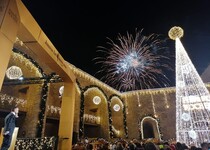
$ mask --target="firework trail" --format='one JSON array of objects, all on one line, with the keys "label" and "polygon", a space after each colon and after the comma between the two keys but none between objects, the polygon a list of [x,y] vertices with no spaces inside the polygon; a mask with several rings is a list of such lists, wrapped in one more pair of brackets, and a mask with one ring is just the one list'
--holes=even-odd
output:
[{"label": "firework trail", "polygon": [[170,58],[162,54],[166,53],[163,51],[168,47],[164,46],[165,40],[160,40],[160,35],[156,34],[151,34],[147,36],[142,35],[142,30],[140,31],[136,30],[135,37],[127,32],[127,36],[118,35],[117,40],[118,43],[116,43],[112,40],[108,38],[108,44],[110,48],[101,47],[96,51],[101,53],[103,57],[99,57],[95,58],[96,64],[100,64],[101,66],[100,70],[97,73],[103,74],[102,81],[116,89],[122,92],[142,89],[151,88],[158,85],[159,87],[169,85],[169,80],[163,72],[163,69],[167,69],[172,70],[169,64]]}]

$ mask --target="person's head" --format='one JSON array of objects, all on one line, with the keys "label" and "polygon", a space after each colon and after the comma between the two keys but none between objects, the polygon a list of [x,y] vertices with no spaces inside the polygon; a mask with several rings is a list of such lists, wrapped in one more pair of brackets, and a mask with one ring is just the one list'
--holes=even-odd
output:
[{"label": "person's head", "polygon": [[177,142],[176,145],[176,149],[179,150],[183,150],[183,145],[179,142]]},{"label": "person's head", "polygon": [[203,142],[202,144],[201,142],[201,146],[202,150],[208,150],[208,143],[207,142]]},{"label": "person's head", "polygon": [[147,142],[149,143],[146,143],[145,148],[145,150],[157,150],[157,148],[155,144],[151,142]]},{"label": "person's head", "polygon": [[16,106],[15,106],[10,110],[16,114],[18,114],[19,110],[20,109]]}]

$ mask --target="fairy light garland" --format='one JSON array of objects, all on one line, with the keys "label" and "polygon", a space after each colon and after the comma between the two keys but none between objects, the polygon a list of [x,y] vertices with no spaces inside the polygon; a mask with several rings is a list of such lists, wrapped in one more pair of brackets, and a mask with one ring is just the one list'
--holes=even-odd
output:
[{"label": "fairy light garland", "polygon": [[57,138],[53,136],[54,137],[50,137],[36,138],[19,138],[16,140],[15,149],[20,150],[33,150],[31,149],[36,150],[34,149],[39,150],[43,149],[46,150],[51,150],[55,148],[56,146],[56,142]]},{"label": "fairy light garland", "polygon": [[156,125],[158,133],[159,138],[161,141],[163,136],[160,126],[160,119],[155,116],[151,114],[145,114],[139,121],[139,133],[140,139],[144,139],[143,126],[143,121],[146,119],[150,119],[156,122]]},{"label": "fairy light garland", "polygon": [[19,98],[18,98],[11,96],[10,96],[6,94],[0,93],[0,99],[2,104],[6,104],[4,103],[7,102],[10,104],[8,105],[12,105],[12,104],[14,101],[16,105],[21,105],[23,108],[27,102],[27,100]]},{"label": "fairy light garland", "polygon": [[150,94],[151,98],[152,105],[154,116],[157,117],[155,106],[154,99],[152,94]]},{"label": "fairy light garland", "polygon": [[141,107],[140,98],[139,99],[139,94],[137,92],[137,95],[138,107]]},{"label": "fairy light garland", "polygon": [[164,91],[164,97],[165,103],[165,107],[168,108],[170,107],[168,101],[166,93]]},{"label": "fairy light garland", "polygon": [[59,114],[60,116],[61,112],[61,107],[54,106],[52,105],[48,105],[47,108],[47,112],[50,112],[52,114]]}]

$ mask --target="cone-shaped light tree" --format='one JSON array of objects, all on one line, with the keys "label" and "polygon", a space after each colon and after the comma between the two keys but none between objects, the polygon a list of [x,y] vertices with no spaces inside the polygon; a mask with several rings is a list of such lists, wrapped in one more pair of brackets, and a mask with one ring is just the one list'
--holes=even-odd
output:
[{"label": "cone-shaped light tree", "polygon": [[169,30],[168,34],[171,39],[175,40],[176,56],[176,138],[177,142],[186,143],[188,146],[193,145],[199,146],[203,142],[210,142],[210,95],[208,90],[199,75],[189,57],[185,49],[180,40],[184,32],[182,28],[175,26]]}]

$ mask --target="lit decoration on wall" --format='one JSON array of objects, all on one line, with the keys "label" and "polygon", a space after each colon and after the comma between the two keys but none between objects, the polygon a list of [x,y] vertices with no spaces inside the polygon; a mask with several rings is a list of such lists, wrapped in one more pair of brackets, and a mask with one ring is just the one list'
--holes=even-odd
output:
[{"label": "lit decoration on wall", "polygon": [[125,114],[129,115],[127,114],[129,114],[128,104],[127,100],[128,98],[127,94],[120,94],[122,95],[124,100],[124,104]]},{"label": "lit decoration on wall", "polygon": [[134,91],[130,91],[121,93],[122,98],[123,97],[127,97],[134,96],[138,94],[140,95],[138,96],[142,95],[146,95],[151,94],[155,95],[156,94],[173,93],[175,93],[176,90],[175,87],[166,87],[168,88],[163,88],[159,89],[161,88],[150,89],[146,89]]},{"label": "lit decoration on wall", "polygon": [[44,137],[42,138],[30,138],[18,139],[16,140],[15,149],[20,150],[28,150],[32,149],[36,150],[34,149],[40,150],[42,149],[47,150],[51,150],[56,148],[56,138],[54,137]]},{"label": "lit decoration on wall", "polygon": [[99,105],[101,102],[101,98],[98,96],[94,96],[93,99],[93,103],[97,105]]},{"label": "lit decoration on wall", "polygon": [[23,74],[21,68],[17,66],[13,66],[9,67],[6,71],[6,76],[10,79],[19,79]]},{"label": "lit decoration on wall", "polygon": [[100,117],[89,114],[84,114],[83,118],[85,123],[99,124],[100,124]]},{"label": "lit decoration on wall", "polygon": [[183,36],[184,30],[179,27],[172,27],[169,32],[169,37],[175,40],[176,50],[176,140],[180,142],[187,143],[185,144],[189,145],[193,144],[199,147],[202,142],[209,142],[210,140],[210,101],[210,95],[208,90],[199,75],[189,57],[186,51],[179,38]]},{"label": "lit decoration on wall", "polygon": [[188,121],[190,121],[191,117],[189,113],[184,113],[181,115],[181,119],[187,122]]},{"label": "lit decoration on wall", "polygon": [[[69,67],[77,77],[85,79],[85,80],[90,82],[92,84],[102,88],[103,89],[108,92],[113,93],[122,97],[126,97],[125,98],[125,103],[127,99],[126,98],[127,97],[131,96],[136,95],[139,93],[139,95],[143,95],[147,94],[152,93],[154,94],[167,92],[168,93],[174,93],[176,89],[174,88],[176,87],[170,87],[158,89],[147,89],[134,91],[122,92],[122,93],[118,91],[106,84],[97,79],[89,74],[78,68],[68,62],[65,63],[67,63]],[[79,90],[78,92],[81,92],[82,90],[81,86],[78,86],[77,86]],[[210,85],[207,84],[207,86],[210,86]],[[126,112],[127,113],[128,113],[127,109]],[[78,78],[77,81],[78,82]],[[76,84],[78,85],[78,83]],[[126,106],[127,108],[127,105]]]},{"label": "lit decoration on wall", "polygon": [[119,136],[120,134],[120,130],[117,130],[112,124],[112,130],[116,136]]},{"label": "lit decoration on wall", "polygon": [[44,72],[37,62],[32,58],[28,55],[20,51],[19,50],[14,48],[13,50],[14,54],[13,52],[12,57],[15,60],[13,61],[18,61],[21,65],[26,67],[27,68],[29,72],[33,72],[33,76],[36,77],[45,77],[46,74]]},{"label": "lit decoration on wall", "polygon": [[167,96],[165,91],[164,93],[164,97],[165,103],[165,107],[168,108],[170,107],[168,103],[168,101]]},{"label": "lit decoration on wall", "polygon": [[141,107],[140,100],[138,92],[137,95],[138,107]]},{"label": "lit decoration on wall", "polygon": [[[160,128],[160,120],[154,116],[152,115],[144,115],[146,116],[142,117],[143,118],[139,120],[139,124],[140,128],[139,133],[140,131],[140,138],[143,139],[144,139],[143,124],[145,119],[149,119],[155,122],[156,128],[158,133],[158,137],[154,137],[157,138],[159,138],[161,140],[163,135],[162,134]],[[153,128],[154,130],[154,127]]]},{"label": "lit decoration on wall", "polygon": [[59,89],[59,95],[62,96],[64,91],[64,86],[61,86]]},{"label": "lit decoration on wall", "polygon": [[151,34],[147,36],[142,35],[142,31],[136,31],[135,36],[129,33],[125,36],[119,35],[116,43],[109,38],[108,44],[109,48],[100,47],[99,51],[103,56],[95,58],[97,64],[101,64],[102,66],[100,71],[97,72],[103,73],[103,77],[100,79],[109,85],[122,92],[127,91],[143,89],[152,87],[157,86],[169,85],[169,79],[164,75],[163,71],[164,69],[171,70],[171,68],[168,62],[169,60],[168,54],[163,54],[167,47],[166,48],[165,40],[161,40],[161,36],[157,34]]},{"label": "lit decoration on wall", "polygon": [[90,82],[93,85],[97,85],[95,86],[101,87],[106,91],[120,95],[121,93],[108,85],[94,77],[80,69],[76,67],[68,62],[66,62],[69,67],[77,77],[85,79],[85,80]]},{"label": "lit decoration on wall", "polygon": [[0,99],[2,104],[5,104],[3,103],[8,102],[11,106],[13,102],[17,105],[20,105],[24,107],[24,106],[27,102],[27,100],[19,98],[18,98],[11,96],[10,96],[6,94],[0,93]]},{"label": "lit decoration on wall", "polygon": [[157,117],[155,106],[154,99],[152,94],[150,94],[152,103],[153,113],[154,111],[154,116]]},{"label": "lit decoration on wall", "polygon": [[50,112],[52,114],[59,114],[59,116],[61,112],[61,108],[56,106],[50,105],[48,105],[47,108],[47,112]]},{"label": "lit decoration on wall", "polygon": [[118,112],[120,109],[120,105],[119,104],[115,104],[113,107],[114,111]]}]

